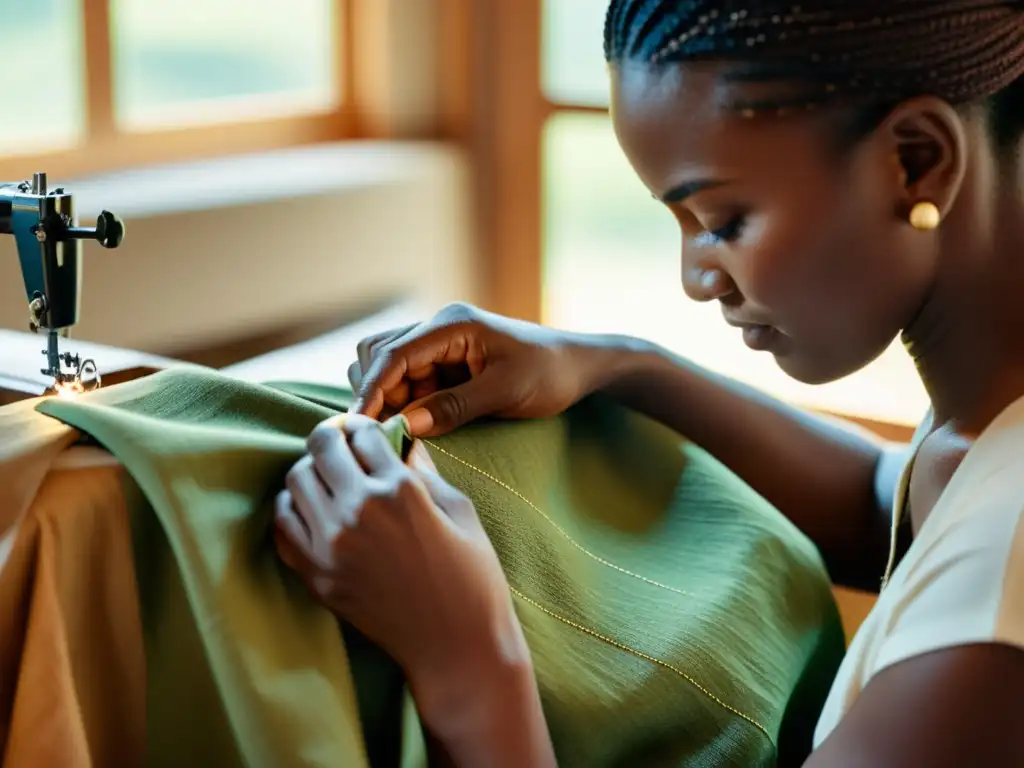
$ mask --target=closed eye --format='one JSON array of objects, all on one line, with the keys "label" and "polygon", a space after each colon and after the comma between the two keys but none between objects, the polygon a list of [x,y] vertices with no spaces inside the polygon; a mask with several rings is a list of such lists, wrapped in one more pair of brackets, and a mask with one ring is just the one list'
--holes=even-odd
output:
[{"label": "closed eye", "polygon": [[722,242],[732,242],[739,238],[742,233],[745,222],[745,215],[737,215],[724,226],[708,231],[708,233],[714,240]]},{"label": "closed eye", "polygon": [[[719,243],[727,243],[735,241],[742,235],[746,220],[746,213],[739,213],[730,220],[724,226],[710,230],[705,230],[696,236],[695,240],[704,245],[713,245]],[[695,226],[699,226],[694,214],[688,213],[688,217]],[[653,200],[663,202],[656,194],[650,193]]]}]

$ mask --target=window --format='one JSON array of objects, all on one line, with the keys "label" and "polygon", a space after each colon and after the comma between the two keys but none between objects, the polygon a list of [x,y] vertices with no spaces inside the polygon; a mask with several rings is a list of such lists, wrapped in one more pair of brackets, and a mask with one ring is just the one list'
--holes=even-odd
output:
[{"label": "window", "polygon": [[16,151],[37,151],[72,145],[82,133],[84,124],[83,81],[77,74],[82,71],[81,17],[77,0],[0,0],[0,50],[6,64],[3,77],[3,101],[5,108],[0,116],[0,155]]},{"label": "window", "polygon": [[608,80],[602,45],[605,9],[608,4],[603,0],[545,0],[543,4],[542,31],[542,85],[545,96],[553,103],[606,107],[608,103]]},{"label": "window", "polygon": [[4,103],[17,106],[0,116],[0,169],[18,169],[23,175],[44,166],[51,174],[70,175],[141,162],[156,162],[240,149],[265,149],[308,141],[346,138],[352,130],[345,90],[349,49],[344,38],[347,0],[290,0],[286,3],[254,3],[247,0],[0,0],[0,46],[5,58]]},{"label": "window", "polygon": [[[607,75],[601,47],[605,2],[596,0],[544,0],[539,18],[543,25],[539,96],[546,104],[532,130],[539,132],[542,235],[540,245],[543,320],[557,326],[586,331],[622,332],[649,338],[709,368],[759,386],[789,400],[838,413],[896,423],[915,423],[927,408],[927,399],[908,357],[898,343],[870,367],[842,381],[817,388],[794,383],[779,370],[770,356],[748,351],[735,331],[722,322],[718,306],[692,303],[683,295],[679,274],[679,233],[674,219],[652,199],[634,175],[618,147],[607,112]],[[515,165],[529,167],[525,158]]]},{"label": "window", "polygon": [[123,126],[155,126],[237,119],[239,115],[328,111],[337,105],[339,90],[334,63],[335,23],[333,18],[338,5],[332,0],[290,0],[286,3],[261,3],[248,0],[113,0],[111,44],[114,64],[116,121]]}]

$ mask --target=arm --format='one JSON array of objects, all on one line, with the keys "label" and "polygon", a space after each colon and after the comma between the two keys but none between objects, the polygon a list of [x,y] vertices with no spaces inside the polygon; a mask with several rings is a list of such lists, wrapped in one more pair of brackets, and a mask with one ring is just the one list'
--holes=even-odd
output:
[{"label": "arm", "polygon": [[432,761],[451,768],[485,765],[495,768],[520,768],[525,765],[534,768],[555,768],[556,764],[531,663],[494,664],[486,674],[476,676],[469,687],[455,686],[449,695],[444,689],[451,687],[451,677],[417,697],[417,703],[431,701],[437,703],[420,706],[420,713],[429,738]]},{"label": "arm", "polygon": [[687,436],[725,464],[795,523],[820,549],[834,581],[849,586],[876,590],[888,556],[892,500],[907,451],[906,446],[886,450],[883,443],[836,420],[831,421],[782,403],[757,390],[702,369],[644,341],[618,337],[585,337],[579,341],[592,390],[604,390],[626,405]]},{"label": "arm", "polygon": [[365,417],[348,415],[323,422],[307,439],[308,452],[287,472],[285,489],[275,499],[275,543],[280,557],[304,582],[314,598],[378,646],[402,667],[433,750],[452,766],[548,767],[556,764],[534,676],[530,653],[501,565],[471,502],[440,477],[421,444],[403,462],[380,424]]},{"label": "arm", "polygon": [[1024,651],[1009,646],[986,644],[958,647],[912,658],[882,671],[867,686],[843,721],[806,763],[804,768],[918,768],[960,768],[964,766],[1001,766],[1024,765],[1024,735],[1021,730],[1021,717],[1024,712]]}]

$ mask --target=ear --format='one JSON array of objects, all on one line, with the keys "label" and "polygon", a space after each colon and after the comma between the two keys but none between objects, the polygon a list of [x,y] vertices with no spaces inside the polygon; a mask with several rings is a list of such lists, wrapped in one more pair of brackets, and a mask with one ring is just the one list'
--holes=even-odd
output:
[{"label": "ear", "polygon": [[900,103],[888,116],[880,127],[880,134],[888,137],[893,155],[896,179],[898,215],[905,219],[914,204],[925,201],[935,204],[945,218],[952,207],[960,190],[966,172],[968,145],[967,132],[962,118],[956,110],[946,102],[933,97],[919,97]]}]

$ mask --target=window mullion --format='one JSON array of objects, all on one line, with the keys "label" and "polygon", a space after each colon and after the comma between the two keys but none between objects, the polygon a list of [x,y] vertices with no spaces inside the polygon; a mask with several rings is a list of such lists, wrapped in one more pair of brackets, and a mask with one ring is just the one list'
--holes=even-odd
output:
[{"label": "window mullion", "polygon": [[85,144],[90,145],[110,140],[116,132],[112,59],[111,8],[113,0],[83,0],[81,4],[85,74]]}]

